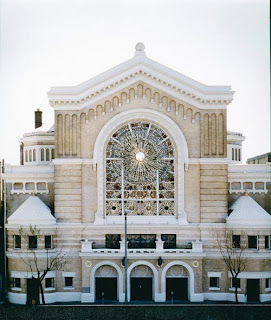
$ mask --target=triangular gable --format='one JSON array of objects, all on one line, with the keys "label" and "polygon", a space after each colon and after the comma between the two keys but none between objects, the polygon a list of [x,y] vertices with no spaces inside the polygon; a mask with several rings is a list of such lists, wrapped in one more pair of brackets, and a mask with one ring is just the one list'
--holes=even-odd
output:
[{"label": "triangular gable", "polygon": [[247,226],[247,225],[251,226],[260,225],[271,226],[271,218],[270,214],[266,211],[253,199],[245,193],[245,194],[241,196],[232,204],[230,208],[232,211],[230,215],[227,219],[227,225],[240,225]]},{"label": "triangular gable", "polygon": [[103,98],[139,81],[142,81],[159,89],[176,98],[192,104],[199,108],[205,109],[214,103],[224,105],[225,108],[232,101],[234,92],[232,91],[230,86],[207,86],[169,68],[160,64],[153,60],[146,57],[144,50],[139,50],[137,44],[135,55],[133,58],[91,79],[76,86],[70,87],[52,87],[48,93],[50,104],[57,109],[58,105],[67,105],[70,109],[79,110]]},{"label": "triangular gable", "polygon": [[39,197],[35,196],[30,196],[7,220],[9,225],[13,224],[18,225],[49,225],[57,223],[55,217],[51,214],[51,210],[49,208]]}]

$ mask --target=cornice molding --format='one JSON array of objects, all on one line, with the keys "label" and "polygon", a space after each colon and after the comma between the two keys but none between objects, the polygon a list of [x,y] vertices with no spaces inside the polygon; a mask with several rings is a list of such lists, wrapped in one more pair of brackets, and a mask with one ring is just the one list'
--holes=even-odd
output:
[{"label": "cornice molding", "polygon": [[185,102],[190,103],[201,109],[225,109],[228,104],[232,101],[234,92],[232,91],[230,86],[207,86],[183,75],[156,62],[144,56],[135,57],[77,86],[71,87],[52,87],[48,93],[50,104],[57,110],[79,110],[90,106],[96,102],[139,81],[142,81],[172,96]]}]

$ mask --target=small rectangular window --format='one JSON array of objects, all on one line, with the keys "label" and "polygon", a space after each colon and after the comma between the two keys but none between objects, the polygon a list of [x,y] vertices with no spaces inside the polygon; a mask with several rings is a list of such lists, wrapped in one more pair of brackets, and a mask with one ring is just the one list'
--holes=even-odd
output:
[{"label": "small rectangular window", "polygon": [[45,238],[45,249],[51,249],[53,247],[52,244],[52,236],[50,235],[46,235]]},{"label": "small rectangular window", "polygon": [[231,281],[231,287],[233,288],[238,287],[236,288],[240,288],[240,279],[238,278],[232,278]]},{"label": "small rectangular window", "polygon": [[21,288],[21,279],[19,278],[13,278],[13,288]]},{"label": "small rectangular window", "polygon": [[20,249],[21,247],[21,236],[19,235],[14,235],[14,248],[16,249]]},{"label": "small rectangular window", "polygon": [[73,287],[73,277],[65,277],[65,287]]},{"label": "small rectangular window", "polygon": [[232,235],[232,247],[235,248],[240,248],[240,235]]},{"label": "small rectangular window", "polygon": [[37,236],[28,236],[28,240],[30,241],[28,241],[29,249],[37,249]]},{"label": "small rectangular window", "polygon": [[265,236],[265,249],[271,249],[271,236]]},{"label": "small rectangular window", "polygon": [[210,277],[210,287],[215,288],[219,288],[219,278],[217,277]]},{"label": "small rectangular window", "polygon": [[267,278],[269,279],[265,279],[265,285],[266,289],[270,289],[271,287],[271,278]]},{"label": "small rectangular window", "polygon": [[156,248],[156,235],[154,234],[145,234],[141,235],[137,234],[128,234],[127,238],[128,242],[128,247],[129,249],[142,248]]},{"label": "small rectangular window", "polygon": [[161,236],[161,240],[164,241],[164,249],[176,249],[176,235],[174,234],[162,234]]},{"label": "small rectangular window", "polygon": [[120,246],[121,236],[117,234],[108,234],[104,237],[106,237],[105,242],[105,244],[106,248],[113,249],[120,249]]},{"label": "small rectangular window", "polygon": [[45,278],[45,288],[53,288],[54,286],[54,278]]},{"label": "small rectangular window", "polygon": [[257,249],[258,247],[258,236],[248,236],[248,248],[251,249]]}]

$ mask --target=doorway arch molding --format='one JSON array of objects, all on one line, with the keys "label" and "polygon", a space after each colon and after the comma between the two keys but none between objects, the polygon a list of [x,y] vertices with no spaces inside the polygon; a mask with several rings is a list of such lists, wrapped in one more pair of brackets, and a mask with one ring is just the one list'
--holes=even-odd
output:
[{"label": "doorway arch molding", "polygon": [[92,299],[93,303],[95,300],[95,292],[96,288],[95,277],[96,272],[100,266],[108,265],[113,267],[116,269],[118,276],[117,285],[118,291],[118,298],[119,302],[123,302],[124,301],[123,286],[123,273],[120,267],[115,263],[111,261],[102,261],[98,263],[92,268],[90,275],[90,292]]},{"label": "doorway arch molding", "polygon": [[204,294],[195,294],[195,279],[194,272],[191,266],[185,262],[181,261],[172,261],[165,266],[161,274],[161,293],[163,301],[166,301],[166,274],[167,272],[172,266],[177,265],[185,267],[188,272],[188,293],[189,301],[194,302],[199,302],[204,300],[203,295]]},{"label": "doorway arch molding", "polygon": [[153,295],[154,301],[157,301],[156,297],[158,294],[158,272],[154,265],[147,261],[141,260],[133,263],[128,267],[127,272],[128,283],[127,284],[127,297],[129,302],[131,298],[131,280],[130,276],[132,271],[136,266],[143,265],[147,266],[152,270],[153,274],[153,280],[154,278],[153,287]]}]

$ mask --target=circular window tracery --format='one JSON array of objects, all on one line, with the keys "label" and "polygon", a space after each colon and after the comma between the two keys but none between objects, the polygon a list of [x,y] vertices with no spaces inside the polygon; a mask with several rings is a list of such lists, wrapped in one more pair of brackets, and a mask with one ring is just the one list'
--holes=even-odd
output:
[{"label": "circular window tracery", "polygon": [[111,137],[106,148],[106,215],[122,215],[126,209],[129,215],[174,215],[174,155],[174,147],[168,135],[160,128],[156,125],[144,122],[133,122],[125,125],[114,133]]}]

